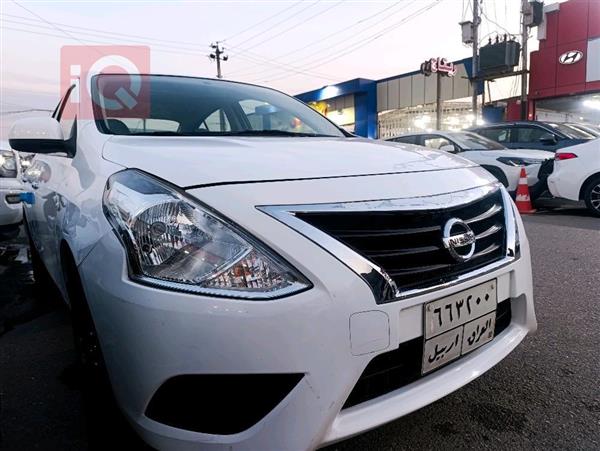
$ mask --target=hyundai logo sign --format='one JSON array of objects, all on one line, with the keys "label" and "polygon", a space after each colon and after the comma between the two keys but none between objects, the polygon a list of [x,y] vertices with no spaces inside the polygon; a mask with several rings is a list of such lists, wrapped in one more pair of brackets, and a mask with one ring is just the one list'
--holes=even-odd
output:
[{"label": "hyundai logo sign", "polygon": [[564,53],[559,56],[559,63],[565,65],[575,64],[583,58],[583,52],[578,50],[572,50]]}]

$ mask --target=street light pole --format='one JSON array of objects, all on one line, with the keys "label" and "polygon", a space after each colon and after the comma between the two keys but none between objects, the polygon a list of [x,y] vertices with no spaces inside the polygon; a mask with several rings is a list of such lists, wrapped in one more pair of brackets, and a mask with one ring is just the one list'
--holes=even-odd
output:
[{"label": "street light pole", "polygon": [[521,54],[522,66],[521,83],[520,106],[520,116],[521,120],[527,120],[527,79],[528,57],[528,51],[527,47],[528,37],[528,30],[527,17],[530,13],[528,0],[522,0],[521,7],[521,15],[522,37]]},{"label": "street light pole", "polygon": [[479,0],[473,0],[473,26],[472,59],[472,100],[473,122],[473,126],[477,120],[477,92],[478,58],[478,29],[480,20],[479,15]]},{"label": "street light pole", "polygon": [[442,97],[441,93],[442,87],[442,83],[441,78],[442,74],[438,71],[436,74],[437,79],[436,102],[436,130],[441,130],[442,116]]}]

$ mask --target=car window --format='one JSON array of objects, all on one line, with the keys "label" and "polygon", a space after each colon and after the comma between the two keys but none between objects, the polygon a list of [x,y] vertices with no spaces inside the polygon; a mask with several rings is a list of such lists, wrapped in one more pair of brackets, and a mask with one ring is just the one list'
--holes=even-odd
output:
[{"label": "car window", "polygon": [[454,144],[447,139],[443,137],[439,136],[428,136],[423,138],[423,146],[435,149],[440,149],[445,146],[452,146],[454,149]]},{"label": "car window", "polygon": [[[278,91],[258,86],[220,80],[173,76],[141,75],[141,80],[145,95],[139,111],[134,109],[122,115],[135,119],[158,120],[155,124],[162,124],[160,129],[147,128],[132,133],[152,135],[237,136],[321,136],[342,137],[346,136],[336,125],[300,101]],[[127,123],[116,118],[117,114],[101,102],[93,102],[97,128],[104,134],[130,134]],[[120,87],[130,83],[128,75],[110,74],[95,75],[92,85],[92,99],[101,98],[99,92],[117,92]],[[176,129],[173,123],[178,124]]]},{"label": "car window", "polygon": [[450,134],[454,142],[463,150],[501,150],[506,149],[506,147],[497,142],[475,133],[467,132],[455,132]]},{"label": "car window", "polygon": [[530,127],[527,126],[523,127],[516,127],[512,130],[515,137],[514,140],[516,142],[526,143],[531,142],[538,142],[543,137],[547,137],[552,133],[547,130],[540,127]]},{"label": "car window", "polygon": [[500,143],[506,143],[510,141],[510,129],[506,128],[494,127],[496,128],[480,129],[475,132],[485,137]]},{"label": "car window", "polygon": [[128,128],[130,133],[151,132],[171,131],[176,132],[179,127],[179,123],[175,121],[161,119],[147,118],[132,118],[112,117],[106,119],[111,123],[112,127],[118,127],[117,122]]},{"label": "car window", "polygon": [[419,138],[415,135],[412,135],[408,136],[403,136],[389,139],[389,141],[404,143],[413,144],[417,144],[417,138]]},{"label": "car window", "polygon": [[302,133],[316,133],[316,130],[304,122],[292,112],[284,110],[267,102],[256,99],[245,99],[238,102],[253,130],[278,130]]},{"label": "car window", "polygon": [[213,112],[205,118],[198,128],[198,130],[204,130],[214,132],[226,132],[231,130],[231,126],[229,121],[223,109],[218,109]]}]

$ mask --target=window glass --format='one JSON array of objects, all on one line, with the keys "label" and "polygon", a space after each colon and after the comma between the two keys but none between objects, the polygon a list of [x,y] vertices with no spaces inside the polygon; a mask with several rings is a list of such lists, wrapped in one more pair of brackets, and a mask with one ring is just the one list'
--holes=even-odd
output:
[{"label": "window glass", "polygon": [[65,141],[71,137],[74,129],[76,110],[76,102],[71,101],[74,97],[75,85],[72,85],[67,91],[64,97],[55,110],[53,114],[53,117],[58,120],[62,130]]},{"label": "window glass", "polygon": [[429,137],[424,137],[423,141],[423,145],[427,147],[435,149],[439,149],[444,146],[452,146],[454,149],[454,145],[448,139],[438,136],[427,136]]},{"label": "window glass", "polygon": [[[144,117],[135,117],[135,111],[121,115],[136,119],[157,120],[156,124],[162,124],[160,129],[147,127],[137,134],[173,134],[207,136],[320,136],[345,137],[344,133],[334,124],[300,101],[277,91],[257,86],[226,81],[187,77],[142,75],[140,83],[146,83],[144,90],[148,95],[148,108],[144,108]],[[107,109],[102,105],[94,104],[94,114],[98,128],[102,133],[115,134],[129,134],[127,123],[117,118],[118,114]],[[115,92],[130,81],[128,75],[110,74],[101,74],[94,77],[92,84],[92,98],[99,98],[98,92]],[[175,132],[174,122],[178,124]]]},{"label": "window glass", "polygon": [[174,121],[160,119],[144,118],[109,118],[106,120],[110,123],[111,127],[115,129],[120,126],[124,132],[123,125],[128,129],[129,133],[152,132],[168,131],[175,132],[179,129],[179,123]]},{"label": "window glass", "polygon": [[508,128],[491,128],[487,129],[477,130],[477,133],[485,137],[500,143],[505,143],[510,141],[510,133]]},{"label": "window glass", "polygon": [[222,109],[218,109],[205,118],[198,128],[199,132],[204,130],[212,132],[226,132],[231,130],[231,127],[226,115]]},{"label": "window glass", "polygon": [[497,142],[474,133],[464,132],[457,132],[451,134],[452,139],[460,146],[462,150],[502,150],[506,147]]},{"label": "window glass", "polygon": [[538,142],[542,137],[546,137],[551,133],[546,130],[540,127],[517,127],[513,129],[513,133],[515,133],[516,137],[515,142]]},{"label": "window glass", "polygon": [[417,142],[417,137],[416,135],[412,135],[410,136],[406,136],[398,137],[390,139],[390,141],[397,142],[412,144],[416,144]]}]

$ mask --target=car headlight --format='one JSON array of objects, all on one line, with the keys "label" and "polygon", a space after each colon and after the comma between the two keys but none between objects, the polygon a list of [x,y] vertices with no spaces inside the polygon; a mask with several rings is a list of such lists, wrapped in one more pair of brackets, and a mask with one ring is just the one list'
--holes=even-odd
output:
[{"label": "car headlight", "polygon": [[9,150],[0,151],[0,177],[15,178],[17,175],[17,164],[15,156],[13,152]]},{"label": "car headlight", "polygon": [[534,159],[515,157],[498,157],[497,161],[510,166],[527,166],[537,164],[542,164],[544,160],[538,159]]},{"label": "car headlight", "polygon": [[310,282],[288,263],[264,245],[214,211],[170,185],[138,170],[126,170],[109,177],[103,199],[104,212],[122,241],[128,257],[130,274],[132,279],[166,288],[195,292],[211,295],[252,299],[271,299],[295,293],[310,287]]}]

